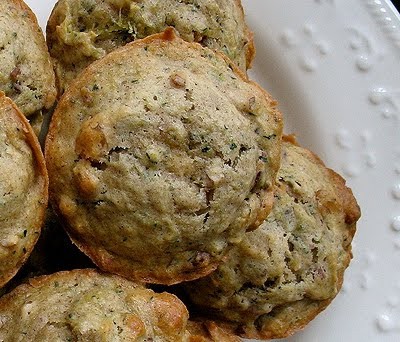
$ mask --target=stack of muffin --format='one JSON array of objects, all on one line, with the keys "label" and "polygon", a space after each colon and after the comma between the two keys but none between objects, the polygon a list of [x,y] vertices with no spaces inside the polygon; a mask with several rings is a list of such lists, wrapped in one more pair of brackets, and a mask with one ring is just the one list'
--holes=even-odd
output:
[{"label": "stack of muffin", "polygon": [[[0,94],[0,159],[1,209],[0,238],[0,285],[7,291],[27,275],[46,274],[28,279],[0,299],[0,340],[43,341],[237,341],[239,337],[264,339],[285,337],[301,329],[331,302],[341,288],[344,272],[351,259],[351,243],[360,211],[351,191],[340,176],[326,167],[315,154],[297,145],[293,136],[282,136],[283,122],[275,100],[245,74],[254,56],[252,35],[244,20],[243,10],[239,0],[61,0],[56,4],[47,26],[47,49],[34,15],[21,0],[5,0],[0,6],[0,23],[3,28],[0,54],[9,62],[0,67],[0,86],[7,96]],[[39,136],[45,137],[45,162],[35,134],[20,110],[37,126],[54,105],[57,85],[58,99],[48,130],[45,119]],[[48,188],[51,207],[47,211],[46,227],[35,249],[46,209]],[[63,236],[63,227],[79,253]],[[34,250],[20,275],[14,276]]]}]

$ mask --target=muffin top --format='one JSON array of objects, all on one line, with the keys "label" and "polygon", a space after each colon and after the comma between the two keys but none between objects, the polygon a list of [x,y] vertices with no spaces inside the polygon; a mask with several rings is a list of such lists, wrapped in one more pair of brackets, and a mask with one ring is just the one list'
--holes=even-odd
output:
[{"label": "muffin top", "polygon": [[49,55],[43,34],[38,24],[35,16],[26,4],[21,0],[1,0],[0,6],[0,90],[13,100],[24,114],[28,117],[30,117],[45,109],[50,108],[54,103],[56,97],[55,78]]},{"label": "muffin top", "polygon": [[243,9],[239,0],[203,0],[191,1],[169,0],[60,0],[56,5],[49,19],[47,30],[47,40],[51,56],[56,60],[56,72],[61,92],[63,92],[72,80],[88,65],[113,50],[129,42],[163,31],[168,27],[174,27],[179,33],[182,39],[191,42],[198,42],[205,46],[222,51],[230,58],[244,71],[250,66],[254,53],[252,35],[245,23]]},{"label": "muffin top", "polygon": [[12,278],[28,257],[39,236],[47,204],[48,188],[47,173],[43,156],[38,142],[27,120],[10,99],[0,92],[0,225],[0,288]]},{"label": "muffin top", "polygon": [[240,241],[246,229],[255,227],[265,219],[272,205],[272,192],[279,163],[282,122],[274,100],[257,85],[247,80],[224,56],[196,43],[188,43],[175,36],[173,30],[169,29],[163,33],[130,43],[88,67],[63,96],[54,114],[46,143],[46,156],[51,182],[51,196],[55,207],[68,221],[68,231],[75,243],[103,269],[143,281],[169,284],[202,276],[212,271],[221,261],[229,245]]},{"label": "muffin top", "polygon": [[342,284],[344,271],[351,259],[351,241],[355,231],[355,224],[360,215],[358,206],[350,190],[346,187],[343,179],[333,171],[325,167],[319,159],[309,151],[286,140],[283,145],[282,162],[278,175],[278,183],[273,211],[259,228],[246,234],[245,239],[228,253],[227,260],[211,276],[186,284],[185,288],[192,301],[206,313],[214,315],[223,321],[230,322],[230,327],[249,338],[280,338],[290,335],[300,329],[324,309],[337,294]]},{"label": "muffin top", "polygon": [[168,293],[156,293],[152,291],[118,276],[102,274],[94,270],[82,270],[66,271],[31,279],[28,284],[23,284],[0,299],[0,340],[5,341],[15,340],[22,341],[138,341],[170,342],[187,341],[189,334],[186,329],[188,314],[184,304],[176,297]]}]

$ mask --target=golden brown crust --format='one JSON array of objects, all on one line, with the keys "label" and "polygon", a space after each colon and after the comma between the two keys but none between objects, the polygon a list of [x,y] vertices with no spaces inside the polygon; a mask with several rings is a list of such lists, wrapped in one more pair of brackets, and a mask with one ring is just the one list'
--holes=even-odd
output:
[{"label": "golden brown crust", "polygon": [[[254,34],[246,24],[245,31],[245,33],[247,37],[246,43],[244,48],[245,52],[246,67],[244,70],[242,67],[242,71],[245,70],[251,69],[255,56],[256,52],[256,50],[254,42]],[[245,20],[245,15],[243,7],[241,0],[235,0],[236,3],[239,8],[240,6],[242,18],[243,23]]]},{"label": "golden brown crust", "polygon": [[265,222],[253,232],[247,233],[245,239],[228,253],[226,262],[218,267],[215,272],[203,279],[182,285],[200,313],[215,320],[221,328],[246,338],[267,339],[287,337],[302,329],[332,302],[342,285],[344,273],[352,257],[351,243],[360,214],[360,209],[350,189],[346,187],[344,179],[332,170],[325,167],[323,163],[314,153],[298,146],[293,135],[283,138],[283,154],[281,168],[278,173],[278,187],[275,195],[276,201],[273,211]]},{"label": "golden brown crust", "polygon": [[48,198],[48,177],[44,159],[39,143],[28,121],[15,104],[0,91],[0,118],[1,126],[0,131],[1,147],[4,152],[1,157],[1,170],[3,189],[3,201],[1,210],[0,235],[0,287],[6,284],[17,272],[27,259],[38,239],[46,210]]},{"label": "golden brown crust", "polygon": [[[308,308],[301,307],[301,317],[295,317],[296,304],[293,305],[292,312],[286,312],[275,317],[270,322],[266,323],[260,327],[256,327],[255,325],[244,325],[233,322],[217,320],[217,319],[213,322],[220,330],[229,335],[239,336],[243,338],[249,339],[266,340],[287,338],[297,333],[302,330],[320,313],[331,303],[333,299],[318,302],[318,303],[310,301]],[[196,317],[200,322],[209,320],[208,318],[202,317]],[[291,317],[287,315],[291,313]],[[203,342],[201,339],[199,342]]]},{"label": "golden brown crust", "polygon": [[188,330],[190,334],[189,342],[240,342],[241,340],[240,338],[228,330],[221,327],[216,323],[212,321],[206,320],[201,321],[188,321]]},{"label": "golden brown crust", "polygon": [[[354,200],[354,196],[351,189],[348,186],[347,188],[345,179],[334,171],[330,169],[329,170],[330,175],[331,179],[333,185],[334,184],[341,203],[343,203],[343,208],[345,212],[345,222],[350,226],[354,225],[360,217],[361,213],[358,203]],[[353,237],[355,233],[355,226],[352,230],[352,234],[351,237]]]},{"label": "golden brown crust", "polygon": [[188,335],[186,328],[188,317],[187,310],[181,301],[173,295],[166,293],[157,293],[117,276],[100,273],[95,270],[86,269],[58,273],[31,279],[28,283],[22,285],[0,299],[0,340],[18,339],[22,337],[26,340],[54,341],[57,335],[57,340],[67,340],[84,341],[101,339],[107,341],[142,341],[148,339],[157,342],[164,342],[187,341]]},{"label": "golden brown crust", "polygon": [[9,1],[2,1],[0,5],[0,26],[2,26],[3,34],[1,43],[3,48],[0,52],[2,63],[0,67],[0,74],[2,74],[2,80],[0,83],[0,89],[4,91],[18,106],[24,115],[28,117],[41,116],[41,112],[52,107],[56,98],[55,77],[50,58],[42,31],[39,26],[35,15],[27,5],[21,0],[11,0]]},{"label": "golden brown crust", "polygon": [[201,267],[196,268],[195,273],[191,272],[180,274],[173,279],[171,279],[171,274],[161,269],[155,271],[154,275],[148,271],[139,269],[133,268],[129,260],[123,260],[118,255],[114,255],[105,249],[101,249],[97,247],[93,247],[85,243],[81,242],[79,237],[72,231],[70,226],[66,225],[65,228],[73,243],[95,263],[100,269],[108,271],[108,272],[121,275],[133,280],[137,280],[145,283],[164,284],[170,285],[184,281],[187,281],[195,279],[208,275],[217,268],[218,264],[217,262],[211,262]]}]

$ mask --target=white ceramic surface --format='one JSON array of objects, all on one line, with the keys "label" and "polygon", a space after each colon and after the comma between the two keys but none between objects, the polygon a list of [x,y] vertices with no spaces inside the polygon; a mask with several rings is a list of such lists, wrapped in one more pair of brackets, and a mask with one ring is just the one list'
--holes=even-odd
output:
[{"label": "white ceramic surface", "polygon": [[[354,245],[354,259],[346,274],[344,288],[330,307],[317,317],[304,331],[284,341],[314,342],[363,341],[395,342],[400,340],[400,65],[400,17],[389,1],[379,0],[243,0],[248,22],[255,34],[257,54],[251,76],[272,93],[278,100],[286,119],[286,132],[295,132],[301,143],[318,153],[326,163],[347,178],[362,208],[362,218],[359,222]],[[55,0],[26,0],[36,14],[43,28]]]}]

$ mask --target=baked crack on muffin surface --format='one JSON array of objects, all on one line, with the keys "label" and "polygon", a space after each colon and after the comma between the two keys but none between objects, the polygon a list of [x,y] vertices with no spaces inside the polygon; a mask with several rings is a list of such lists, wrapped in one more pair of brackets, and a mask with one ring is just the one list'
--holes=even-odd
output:
[{"label": "baked crack on muffin surface", "polygon": [[13,100],[20,109],[24,115],[31,119],[36,119],[38,128],[34,131],[38,132],[40,128],[42,111],[50,109],[54,104],[56,97],[55,76],[43,34],[37,22],[35,15],[23,1],[19,0],[2,0],[0,4],[0,90]]},{"label": "baked crack on muffin surface", "polygon": [[275,203],[271,214],[258,229],[247,233],[243,241],[228,252],[227,261],[219,266],[217,270],[207,277],[191,282],[183,284],[187,294],[199,310],[223,321],[221,326],[239,333],[244,337],[265,339],[286,337],[301,329],[331,302],[341,288],[344,272],[351,260],[351,241],[355,231],[355,225],[360,215],[359,208],[350,190],[346,188],[344,180],[332,170],[326,168],[316,156],[307,150],[287,141],[282,146],[283,154],[281,167],[278,173],[278,188],[275,194]]},{"label": "baked crack on muffin surface", "polygon": [[262,222],[270,210],[276,173],[279,166],[282,122],[274,100],[256,84],[249,81],[223,55],[194,43],[188,43],[175,36],[171,29],[163,33],[130,44],[108,55],[88,68],[63,96],[54,114],[46,144],[46,156],[51,182],[51,194],[55,207],[67,220],[71,239],[101,268],[133,279],[168,284],[196,278],[211,272],[221,261],[229,245],[241,240],[246,229],[252,229]]},{"label": "baked crack on muffin surface", "polygon": [[245,23],[242,5],[239,0],[199,0],[195,1],[165,0],[66,0],[59,0],[53,10],[48,22],[47,31],[47,40],[51,56],[55,59],[56,72],[61,92],[65,90],[69,83],[88,65],[111,51],[132,41],[162,32],[168,27],[174,27],[183,39],[190,42],[198,42],[205,46],[222,51],[230,58],[244,71],[249,67],[254,55],[254,51],[252,35]]},{"label": "baked crack on muffin surface", "polygon": [[4,286],[17,272],[29,256],[39,236],[47,205],[48,189],[48,181],[44,158],[37,140],[29,124],[26,119],[13,102],[0,91],[0,228],[0,287]]}]

